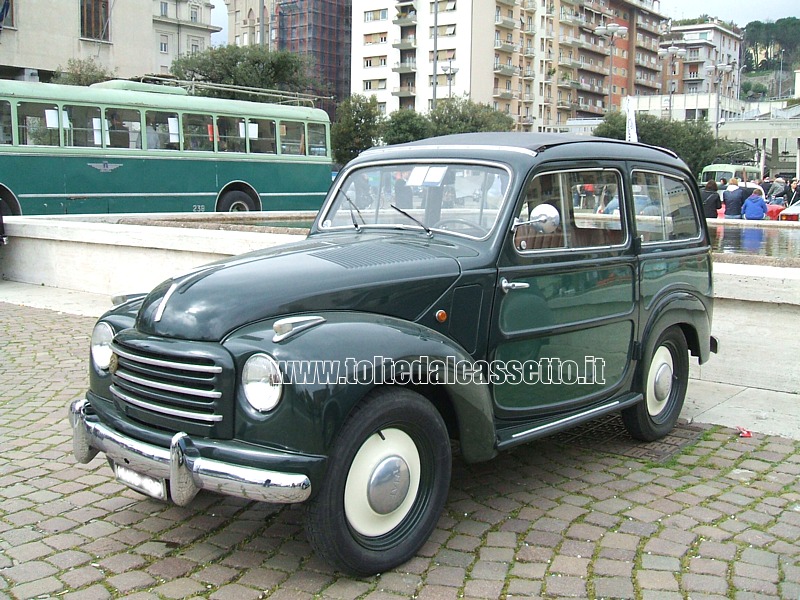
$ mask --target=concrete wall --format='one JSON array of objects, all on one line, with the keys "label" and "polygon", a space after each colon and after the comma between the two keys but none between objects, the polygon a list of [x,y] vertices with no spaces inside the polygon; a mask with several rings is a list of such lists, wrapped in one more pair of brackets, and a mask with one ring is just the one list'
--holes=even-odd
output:
[{"label": "concrete wall", "polygon": [[[303,235],[257,231],[225,231],[177,227],[156,227],[119,223],[137,218],[131,215],[85,216],[54,218],[47,217],[6,217],[6,228],[10,243],[0,249],[0,271],[3,279],[57,288],[107,295],[148,291],[162,281],[176,274],[225,257],[302,239]],[[720,339],[721,351],[702,367],[692,361],[691,378],[800,394],[800,370],[789,368],[800,354],[800,338],[796,330],[800,317],[800,268],[732,263],[720,260],[713,266],[716,300],[712,334]],[[181,219],[193,219],[193,215],[158,215],[171,219],[179,226]],[[209,215],[214,220],[225,219],[223,215]]]}]

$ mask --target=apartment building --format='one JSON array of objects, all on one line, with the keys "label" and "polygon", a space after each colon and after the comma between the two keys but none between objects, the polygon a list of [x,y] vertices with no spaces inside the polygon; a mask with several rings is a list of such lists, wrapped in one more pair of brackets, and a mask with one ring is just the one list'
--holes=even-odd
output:
[{"label": "apartment building", "polygon": [[[262,44],[262,29],[264,42],[271,50],[292,52],[307,56],[311,59],[311,77],[321,83],[320,88],[311,91],[321,96],[333,96],[332,101],[320,103],[320,107],[326,110],[333,116],[334,104],[350,95],[351,0],[225,0],[228,14],[228,43],[239,45]],[[263,9],[263,20],[259,16]]]},{"label": "apartment building", "polygon": [[660,93],[662,64],[658,56],[659,29],[665,17],[658,12],[658,0],[412,0],[353,0],[352,93],[375,94],[382,109],[388,113],[403,107],[425,112],[440,98],[455,95],[467,95],[476,102],[486,103],[515,118],[518,130],[548,130],[563,125],[570,117],[596,117],[618,108],[625,95]]},{"label": "apartment building", "polygon": [[212,3],[202,0],[151,0],[147,2],[115,2],[107,0],[11,0],[11,7],[0,33],[0,78],[38,80],[47,81],[59,67],[66,67],[69,59],[94,59],[98,64],[124,78],[147,74],[168,73],[174,57],[208,48],[211,34],[222,29],[211,24]]}]

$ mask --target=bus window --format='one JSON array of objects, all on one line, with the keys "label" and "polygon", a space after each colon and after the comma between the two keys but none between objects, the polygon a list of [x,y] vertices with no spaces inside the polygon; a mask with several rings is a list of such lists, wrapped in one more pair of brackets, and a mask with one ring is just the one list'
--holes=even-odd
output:
[{"label": "bus window", "polygon": [[309,153],[312,156],[327,156],[327,146],[326,129],[325,125],[317,123],[308,123]]},{"label": "bus window", "polygon": [[64,123],[65,146],[86,147],[100,147],[102,143],[101,122],[101,112],[99,107],[91,106],[64,105],[63,111],[66,116]]},{"label": "bus window", "polygon": [[193,151],[214,151],[214,130],[213,119],[211,115],[199,114],[183,114],[183,149]]},{"label": "bus window", "polygon": [[107,127],[106,140],[106,146],[116,148],[141,148],[141,116],[139,110],[116,108],[107,108],[105,111],[105,126]]},{"label": "bus window", "polygon": [[303,122],[295,122],[283,121],[281,124],[281,153],[285,154],[302,155],[306,154],[305,149],[305,130]]},{"label": "bus window", "polygon": [[245,152],[245,119],[236,117],[217,117],[218,144],[218,148],[220,152]]},{"label": "bus window", "polygon": [[276,154],[276,126],[275,121],[264,119],[248,119],[248,137],[250,140],[250,152],[255,153],[259,153]]},{"label": "bus window", "polygon": [[59,140],[58,107],[53,104],[26,102],[20,102],[17,106],[17,122],[19,141],[20,145],[34,145],[59,146]]},{"label": "bus window", "polygon": [[147,149],[161,149],[178,150],[180,142],[177,113],[157,111],[146,111],[145,116],[146,127],[145,140]]},{"label": "bus window", "polygon": [[12,142],[11,104],[7,101],[0,101],[0,144],[11,144]]}]

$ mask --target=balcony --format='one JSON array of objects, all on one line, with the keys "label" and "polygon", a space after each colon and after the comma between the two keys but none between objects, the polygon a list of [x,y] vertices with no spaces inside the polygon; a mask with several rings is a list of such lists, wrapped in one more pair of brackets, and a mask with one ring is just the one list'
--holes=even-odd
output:
[{"label": "balcony", "polygon": [[531,25],[525,25],[523,29],[522,30],[523,33],[527,35],[534,35],[536,34],[536,30],[535,26]]},{"label": "balcony", "polygon": [[680,60],[685,64],[691,63],[705,63],[706,59],[697,55],[694,56],[690,54],[688,54]]},{"label": "balcony", "polygon": [[513,90],[506,88],[494,88],[493,93],[493,97],[503,99],[513,99],[514,95]]},{"label": "balcony", "polygon": [[415,72],[417,68],[416,61],[404,61],[396,63],[392,70],[393,72],[400,73],[408,73]]},{"label": "balcony", "polygon": [[520,117],[520,123],[524,125],[532,125],[535,121],[535,117],[533,116],[528,115]]},{"label": "balcony", "polygon": [[535,0],[523,0],[521,7],[526,11],[533,12],[537,11],[537,4]]},{"label": "balcony", "polygon": [[532,94],[523,94],[520,99],[522,103],[529,104],[534,102],[534,95]]},{"label": "balcony", "polygon": [[561,99],[557,100],[556,106],[558,110],[571,110],[572,108],[572,101],[569,99]]},{"label": "balcony", "polygon": [[518,46],[512,42],[500,40],[496,39],[494,43],[494,49],[498,51],[512,53],[518,50]]},{"label": "balcony", "polygon": [[660,35],[659,26],[658,24],[649,23],[642,20],[637,20],[636,23],[637,29],[648,31],[655,34]]},{"label": "balcony", "polygon": [[535,55],[535,48],[532,46],[526,46],[522,51],[523,56],[528,57],[534,57]]},{"label": "balcony", "polygon": [[394,25],[401,26],[416,26],[418,21],[416,13],[409,13],[407,14],[398,15],[392,22]]},{"label": "balcony", "polygon": [[416,0],[397,0],[395,5],[398,10],[398,12],[402,8],[412,7],[416,8]]},{"label": "balcony", "polygon": [[415,86],[402,86],[393,88],[392,93],[393,96],[402,97],[411,97],[416,95],[416,90]]},{"label": "balcony", "polygon": [[546,40],[550,40],[554,39],[554,32],[551,28],[542,32],[542,38]]},{"label": "balcony", "polygon": [[[585,23],[585,19],[580,15],[576,13],[562,13],[560,21],[564,23],[576,25],[582,25]],[[565,2],[562,0],[562,4]]]},{"label": "balcony", "polygon": [[660,84],[656,80],[646,79],[636,75],[635,80],[636,85],[642,86],[653,89],[660,89]]},{"label": "balcony", "polygon": [[535,73],[533,69],[531,68],[526,68],[521,74],[522,78],[525,79],[534,79],[535,77]]},{"label": "balcony", "polygon": [[517,21],[512,18],[495,15],[495,25],[502,28],[514,30],[517,26]]},{"label": "balcony", "polygon": [[505,5],[513,7],[517,4],[516,0],[496,0],[497,4]]},{"label": "balcony", "polygon": [[560,45],[565,46],[577,46],[579,40],[573,36],[569,35],[559,35],[559,41]]},{"label": "balcony", "polygon": [[493,69],[494,73],[500,75],[508,76],[519,75],[519,67],[512,65],[499,63],[495,63]]},{"label": "balcony", "polygon": [[569,77],[563,77],[559,79],[557,86],[563,89],[571,89],[576,86],[577,82]]},{"label": "balcony", "polygon": [[593,64],[586,62],[584,62],[579,65],[579,69],[588,71],[606,76],[610,75],[609,74],[609,69],[603,65],[598,63]]},{"label": "balcony", "polygon": [[593,114],[597,115],[601,115],[605,112],[603,108],[597,105],[581,103],[578,106],[577,110],[580,112],[584,112]]},{"label": "balcony", "polygon": [[398,49],[402,50],[411,49],[415,49],[417,46],[416,37],[408,37],[399,39],[393,41],[392,47]]}]

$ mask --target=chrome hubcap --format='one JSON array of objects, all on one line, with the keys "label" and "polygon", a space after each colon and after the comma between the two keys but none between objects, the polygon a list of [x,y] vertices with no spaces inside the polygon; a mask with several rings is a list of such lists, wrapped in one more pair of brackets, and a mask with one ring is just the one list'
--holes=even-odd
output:
[{"label": "chrome hubcap", "polygon": [[657,401],[662,402],[668,398],[671,392],[673,376],[671,365],[663,364],[658,369],[655,377],[654,388],[654,394]]},{"label": "chrome hubcap", "polygon": [[410,474],[408,464],[399,456],[390,456],[381,461],[373,471],[368,484],[367,495],[369,505],[377,514],[386,515],[397,509],[403,502],[407,496],[410,485]]}]

